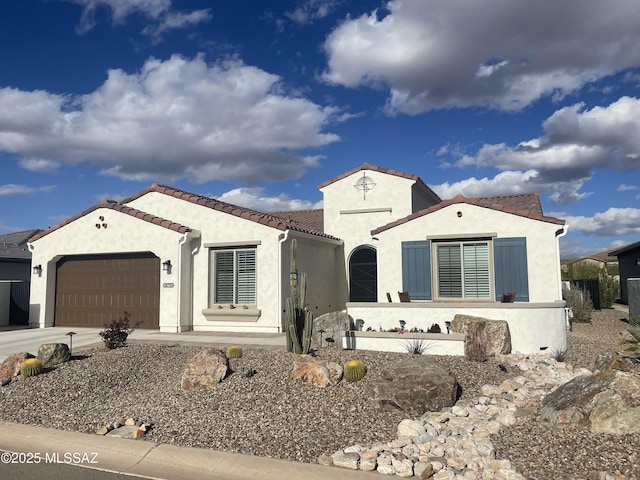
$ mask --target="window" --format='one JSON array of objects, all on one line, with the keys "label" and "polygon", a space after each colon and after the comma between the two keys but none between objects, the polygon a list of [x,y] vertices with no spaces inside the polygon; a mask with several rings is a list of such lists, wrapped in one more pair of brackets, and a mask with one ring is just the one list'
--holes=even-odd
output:
[{"label": "window", "polygon": [[516,292],[515,302],[529,302],[527,247],[526,237],[494,237],[491,241],[486,238],[465,240],[461,239],[408,241],[402,242],[402,269],[403,291],[409,292],[411,299],[421,300],[469,298],[490,299],[493,292],[495,301],[499,301],[503,293]]},{"label": "window", "polygon": [[491,297],[489,246],[488,242],[463,242],[459,243],[450,243],[436,244],[438,298],[450,298],[485,299]]},{"label": "window", "polygon": [[213,276],[213,304],[240,304],[251,305],[256,304],[256,249],[236,249],[234,250],[212,250]]}]

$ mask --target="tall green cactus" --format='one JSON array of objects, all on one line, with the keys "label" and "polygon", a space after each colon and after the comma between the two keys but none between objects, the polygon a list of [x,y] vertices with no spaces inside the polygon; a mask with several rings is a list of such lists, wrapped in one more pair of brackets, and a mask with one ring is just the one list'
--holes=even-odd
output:
[{"label": "tall green cactus", "polygon": [[296,264],[297,244],[296,238],[291,240],[291,248],[290,280],[291,296],[286,300],[285,323],[287,350],[299,354],[305,354],[309,353],[313,328],[313,313],[309,311],[305,308],[307,281],[306,273],[302,273],[299,278]]}]

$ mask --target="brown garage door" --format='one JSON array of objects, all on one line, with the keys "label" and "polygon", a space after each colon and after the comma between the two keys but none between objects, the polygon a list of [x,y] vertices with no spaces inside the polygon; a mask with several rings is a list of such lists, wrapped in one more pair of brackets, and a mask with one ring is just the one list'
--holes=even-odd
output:
[{"label": "brown garage door", "polygon": [[55,326],[103,327],[114,319],[122,318],[125,311],[129,313],[132,325],[138,321],[142,322],[139,328],[159,328],[160,259],[150,253],[73,256],[65,257],[58,262],[57,267]]}]

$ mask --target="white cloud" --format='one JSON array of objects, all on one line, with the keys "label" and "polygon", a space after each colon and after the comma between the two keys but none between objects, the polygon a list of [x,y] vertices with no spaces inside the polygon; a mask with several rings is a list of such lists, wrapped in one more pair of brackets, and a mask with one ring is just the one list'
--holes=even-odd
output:
[{"label": "white cloud", "polygon": [[204,9],[202,10],[197,10],[187,13],[175,12],[169,13],[156,25],[149,25],[142,30],[142,33],[151,36],[157,42],[161,41],[162,35],[171,30],[182,29],[208,21],[212,18],[212,16],[209,9]]},{"label": "white cloud", "polygon": [[468,197],[490,196],[512,194],[535,193],[539,195],[549,195],[555,204],[562,205],[587,197],[590,193],[578,193],[584,182],[580,180],[548,183],[543,179],[537,171],[532,169],[525,171],[504,171],[491,178],[486,177],[480,178],[473,177],[452,183],[447,182],[431,187],[442,199],[452,198],[459,194]]},{"label": "white cloud", "polygon": [[605,237],[616,236],[635,235],[640,234],[640,209],[636,208],[609,208],[608,210],[594,214],[592,217],[578,216],[569,216],[565,215],[564,218],[572,231],[577,231],[587,235],[601,236]]},{"label": "white cloud", "polygon": [[637,65],[640,60],[640,24],[637,20],[637,4],[624,0],[564,0],[560,2],[493,0],[474,2],[463,0],[396,0],[386,3],[386,8],[355,18],[348,17],[330,33],[324,45],[328,58],[328,67],[323,76],[329,82],[350,87],[365,86],[389,88],[388,111],[416,114],[432,109],[481,105],[509,111],[520,110],[543,96],[562,97],[588,83]]},{"label": "white cloud", "polygon": [[516,171],[535,172],[524,179],[540,193],[548,193],[557,205],[566,204],[584,198],[589,192],[578,192],[590,178],[594,169],[610,169],[628,171],[640,169],[640,98],[623,97],[606,107],[597,106],[587,111],[582,103],[558,110],[543,123],[545,136],[524,141],[514,147],[503,144],[484,144],[475,155],[464,155],[454,164],[459,167],[477,166],[495,168],[502,171]]},{"label": "white cloud", "polygon": [[259,211],[268,212],[296,210],[306,210],[310,209],[321,208],[322,202],[314,203],[306,200],[294,199],[285,194],[281,194],[275,197],[270,197],[265,195],[265,190],[259,186],[252,188],[239,188],[228,191],[216,198],[221,201],[248,208]]},{"label": "white cloud", "polygon": [[25,185],[13,184],[7,184],[3,185],[0,185],[0,197],[4,196],[25,195],[36,193],[51,192],[49,191],[55,190],[55,186],[49,186],[33,187]]},{"label": "white cloud", "polygon": [[211,20],[210,9],[205,9],[188,12],[179,12],[172,9],[172,0],[66,0],[82,6],[82,13],[80,24],[77,28],[78,33],[86,33],[96,25],[95,12],[102,7],[109,10],[114,24],[121,24],[131,15],[136,14],[143,15],[151,24],[144,29],[142,33],[152,36],[156,41],[160,40],[163,33],[170,30],[185,28]]},{"label": "white cloud", "polygon": [[639,187],[635,185],[631,185],[621,184],[617,189],[617,191],[634,191],[639,189],[640,187]]},{"label": "white cloud", "polygon": [[[104,84],[88,95],[71,98],[40,91],[31,92],[8,88],[0,89],[0,149],[29,158],[46,158],[49,163],[72,164],[88,161],[101,166],[104,174],[130,179],[172,182],[185,177],[197,182],[213,180],[278,181],[299,177],[308,168],[317,164],[317,157],[303,156],[295,152],[325,145],[338,140],[338,136],[322,131],[338,112],[335,108],[320,106],[306,99],[285,95],[278,76],[234,60],[208,65],[201,56],[191,60],[175,55],[165,61],[149,59],[139,72],[129,74],[121,70],[110,70]],[[24,160],[22,165],[34,167],[36,163]]]},{"label": "white cloud", "polygon": [[330,14],[342,2],[339,0],[307,0],[307,1],[297,6],[294,10],[286,12],[286,16],[292,21],[300,25],[304,25],[312,23],[316,20],[324,18]]},{"label": "white cloud", "polygon": [[20,166],[26,170],[33,172],[48,173],[57,171],[60,167],[60,163],[56,161],[48,159],[42,158],[24,158],[19,161]]}]

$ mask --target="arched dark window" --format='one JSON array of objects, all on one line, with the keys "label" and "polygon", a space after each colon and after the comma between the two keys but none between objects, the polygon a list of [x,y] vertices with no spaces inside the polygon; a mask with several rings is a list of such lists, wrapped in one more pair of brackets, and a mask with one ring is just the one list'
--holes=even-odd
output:
[{"label": "arched dark window", "polygon": [[355,250],[350,259],[349,266],[350,294],[349,298],[351,302],[377,302],[377,257],[375,249],[366,246],[362,246]]}]

